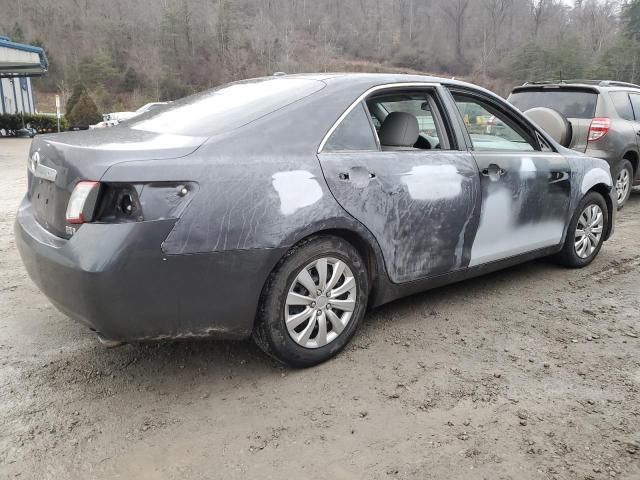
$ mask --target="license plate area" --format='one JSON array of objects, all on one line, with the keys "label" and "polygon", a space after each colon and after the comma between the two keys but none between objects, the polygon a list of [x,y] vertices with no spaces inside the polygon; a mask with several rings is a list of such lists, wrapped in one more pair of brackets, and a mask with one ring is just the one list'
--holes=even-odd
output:
[{"label": "license plate area", "polygon": [[56,221],[56,206],[57,188],[54,182],[39,178],[33,178],[33,187],[31,195],[31,201],[36,217],[43,226],[48,229],[50,226],[54,226]]}]

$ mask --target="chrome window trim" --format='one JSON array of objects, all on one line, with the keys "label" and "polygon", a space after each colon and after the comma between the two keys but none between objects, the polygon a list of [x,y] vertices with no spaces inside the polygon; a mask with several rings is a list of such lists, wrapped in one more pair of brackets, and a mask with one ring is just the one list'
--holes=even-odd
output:
[{"label": "chrome window trim", "polygon": [[[356,106],[370,95],[376,91],[397,88],[411,88],[415,87],[422,88],[428,87],[432,88],[436,88],[441,84],[432,82],[405,82],[403,83],[395,83],[379,85],[372,87],[359,96],[343,113],[325,135],[316,153],[321,154],[326,144],[331,136],[344,120],[353,110]],[[374,135],[377,136],[374,129]]]}]

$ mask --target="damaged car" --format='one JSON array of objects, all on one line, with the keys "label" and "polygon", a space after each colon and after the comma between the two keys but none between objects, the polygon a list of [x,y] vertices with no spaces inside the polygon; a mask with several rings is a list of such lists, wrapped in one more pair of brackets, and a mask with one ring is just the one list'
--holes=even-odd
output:
[{"label": "damaged car", "polygon": [[[327,74],[268,77],[233,83],[177,101],[112,128],[36,137],[27,160],[28,189],[14,222],[17,245],[30,277],[60,311],[90,327],[104,342],[136,342],[205,337],[240,339],[252,337],[267,354],[293,367],[310,367],[334,356],[350,341],[367,310],[412,294],[549,255],[573,269],[590,265],[614,230],[616,198],[608,163],[565,148],[569,132],[556,111],[540,108],[525,115],[490,91],[463,82],[432,77],[383,74]],[[499,120],[501,129],[488,130],[478,118]]]}]

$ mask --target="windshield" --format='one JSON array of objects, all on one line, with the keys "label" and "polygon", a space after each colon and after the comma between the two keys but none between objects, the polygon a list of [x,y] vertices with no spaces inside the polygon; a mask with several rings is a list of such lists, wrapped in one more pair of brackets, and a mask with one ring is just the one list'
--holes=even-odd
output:
[{"label": "windshield", "polygon": [[536,107],[544,107],[556,110],[568,118],[573,118],[590,119],[594,117],[595,113],[597,98],[597,93],[581,90],[570,90],[564,88],[552,90],[527,90],[514,92],[509,98],[509,102],[523,112]]},{"label": "windshield", "polygon": [[229,84],[188,97],[160,107],[123,123],[130,128],[139,130],[180,135],[201,136],[210,136],[240,127],[320,90],[324,87],[324,83],[316,80],[293,78],[269,78],[250,80]]}]

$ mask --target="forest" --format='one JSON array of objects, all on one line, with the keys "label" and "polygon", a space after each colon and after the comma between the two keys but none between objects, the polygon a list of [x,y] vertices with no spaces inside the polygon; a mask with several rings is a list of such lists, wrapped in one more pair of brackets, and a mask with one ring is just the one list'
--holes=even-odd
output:
[{"label": "forest", "polygon": [[0,17],[0,33],[14,40],[41,45],[46,49],[51,65],[48,75],[36,81],[38,92],[59,92],[66,99],[78,84],[88,90],[102,112],[135,107],[148,101],[169,100],[230,81],[277,72],[375,71],[424,72],[466,79],[505,94],[517,83],[543,79],[598,78],[640,82],[640,0],[627,1],[609,0],[298,0],[5,0],[0,0],[0,12],[11,12]]}]

